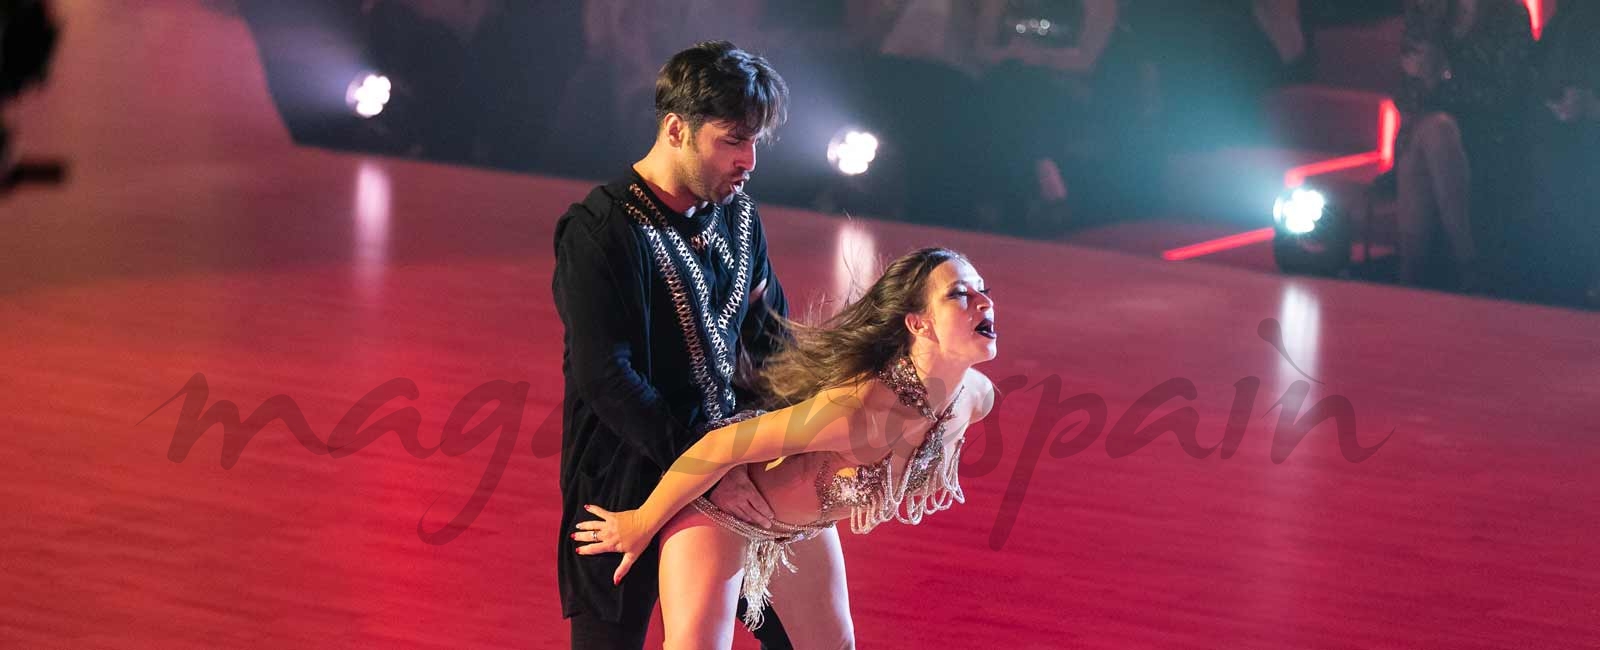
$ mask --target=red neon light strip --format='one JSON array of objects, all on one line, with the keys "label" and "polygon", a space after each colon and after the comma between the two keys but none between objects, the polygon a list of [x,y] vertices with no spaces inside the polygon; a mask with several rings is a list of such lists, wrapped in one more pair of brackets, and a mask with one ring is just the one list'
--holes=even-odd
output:
[{"label": "red neon light strip", "polygon": [[[1316,162],[1292,168],[1285,173],[1284,182],[1287,189],[1302,186],[1308,177],[1377,163],[1384,172],[1393,167],[1394,158],[1394,145],[1400,122],[1400,114],[1392,100],[1386,99],[1379,106],[1379,141],[1377,150]],[[1180,261],[1270,240],[1274,237],[1274,228],[1268,227],[1164,251],[1161,257],[1169,261]],[[1541,0],[1525,0],[1535,4]],[[1536,36],[1539,29],[1536,23],[1535,30]]]},{"label": "red neon light strip", "polygon": [[1253,244],[1272,240],[1274,233],[1274,228],[1269,227],[1207,241],[1162,252],[1162,258],[1169,261],[1179,261]]},{"label": "red neon light strip", "polygon": [[1387,171],[1393,167],[1395,155],[1395,144],[1401,120],[1400,113],[1392,100],[1386,99],[1380,104],[1379,127],[1379,139],[1378,148],[1380,165],[1383,171]]},{"label": "red neon light strip", "polygon": [[1285,172],[1285,188],[1299,187],[1310,177],[1374,163],[1379,164],[1383,172],[1393,167],[1395,141],[1400,125],[1401,118],[1398,109],[1392,100],[1386,99],[1379,104],[1379,128],[1377,150],[1312,163],[1293,168]]},{"label": "red neon light strip", "polygon": [[1293,168],[1286,172],[1284,183],[1287,188],[1295,188],[1303,184],[1306,178],[1336,171],[1344,170],[1382,162],[1382,154],[1379,150],[1361,153],[1312,163]]},{"label": "red neon light strip", "polygon": [[1542,36],[1542,31],[1544,27],[1543,0],[1524,0],[1524,3],[1529,13],[1533,38],[1538,41]]}]

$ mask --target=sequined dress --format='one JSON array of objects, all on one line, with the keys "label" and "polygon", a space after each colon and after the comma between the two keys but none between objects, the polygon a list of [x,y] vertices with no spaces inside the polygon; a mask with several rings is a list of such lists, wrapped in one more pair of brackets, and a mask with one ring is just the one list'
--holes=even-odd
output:
[{"label": "sequined dress", "polygon": [[[764,607],[770,596],[768,586],[780,565],[793,573],[797,569],[790,560],[790,545],[813,538],[847,518],[854,534],[866,534],[879,525],[892,520],[916,526],[928,514],[944,510],[965,499],[957,475],[960,447],[946,455],[945,428],[962,393],[959,389],[948,406],[936,415],[927,402],[927,392],[909,358],[903,357],[878,373],[878,379],[895,391],[901,403],[918,411],[931,425],[921,444],[912,452],[903,472],[896,476],[893,452],[873,463],[857,466],[835,452],[811,452],[783,459],[794,468],[781,479],[787,483],[810,478],[818,506],[810,524],[793,524],[777,521],[767,528],[756,526],[720,509],[702,496],[691,504],[706,517],[748,540],[743,561],[744,576],[740,594],[748,601],[744,622],[751,630],[761,626]],[[712,426],[724,426],[761,414],[748,410]]]}]

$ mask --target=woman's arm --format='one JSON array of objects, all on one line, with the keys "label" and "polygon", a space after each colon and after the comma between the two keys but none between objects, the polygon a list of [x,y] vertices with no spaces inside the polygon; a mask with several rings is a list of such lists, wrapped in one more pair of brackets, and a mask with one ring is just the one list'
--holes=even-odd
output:
[{"label": "woman's arm", "polygon": [[677,513],[708,490],[735,465],[769,461],[786,455],[817,451],[847,451],[871,432],[873,419],[862,397],[865,388],[829,390],[798,404],[707,433],[677,459],[639,510],[612,513],[591,505],[585,509],[602,520],[582,522],[572,539],[588,543],[577,548],[580,555],[620,552],[625,555],[614,577],[618,583],[659,530]]}]

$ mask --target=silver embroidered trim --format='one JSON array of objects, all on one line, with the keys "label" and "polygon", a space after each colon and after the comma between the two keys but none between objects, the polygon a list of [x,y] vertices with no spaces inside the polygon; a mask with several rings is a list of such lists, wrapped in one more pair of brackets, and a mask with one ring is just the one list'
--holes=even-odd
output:
[{"label": "silver embroidered trim", "polygon": [[662,242],[658,231],[649,222],[649,218],[632,205],[624,204],[625,208],[640,226],[642,231],[650,242],[654,256],[674,304],[675,313],[683,330],[692,373],[695,383],[701,390],[702,400],[708,411],[716,417],[713,405],[708,396],[712,384],[704,349],[695,331],[693,308],[689,303],[687,294]]},{"label": "silver embroidered trim", "polygon": [[764,622],[764,610],[770,601],[769,585],[780,566],[793,574],[798,570],[791,560],[791,544],[808,540],[833,527],[832,523],[796,526],[773,520],[771,530],[757,527],[719,508],[702,496],[691,504],[714,523],[747,539],[742,565],[741,596],[748,602],[743,621],[748,630],[757,630]]},{"label": "silver embroidered trim", "polygon": [[[734,268],[734,283],[726,302],[713,314],[709,288],[699,264],[680,233],[670,225],[637,183],[629,187],[636,200],[650,209],[651,215],[647,216],[631,203],[622,202],[649,242],[655,259],[674,302],[674,307],[688,347],[692,374],[701,394],[707,416],[712,420],[722,419],[735,404],[732,382],[737,351],[729,343],[728,327],[744,301],[752,279],[750,252],[753,235],[753,203],[744,195],[738,195],[737,247],[738,255],[734,256],[712,226],[708,230],[708,239],[723,263]],[[688,292],[673,259],[687,268],[690,278]],[[704,331],[713,353],[709,360],[699,332]],[[698,315],[688,301],[690,292],[699,308]],[[714,382],[710,374],[713,367],[718,374],[721,382]]]}]

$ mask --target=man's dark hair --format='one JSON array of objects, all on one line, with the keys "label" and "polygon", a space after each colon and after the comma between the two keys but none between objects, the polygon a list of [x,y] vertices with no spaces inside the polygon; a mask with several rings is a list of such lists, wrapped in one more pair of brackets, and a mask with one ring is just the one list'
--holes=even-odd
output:
[{"label": "man's dark hair", "polygon": [[726,41],[707,41],[677,53],[664,66],[657,77],[655,96],[655,114],[657,127],[670,112],[679,115],[694,131],[707,122],[730,122],[741,133],[750,137],[761,135],[769,136],[787,117],[788,89],[783,79],[764,58],[749,53]]}]

